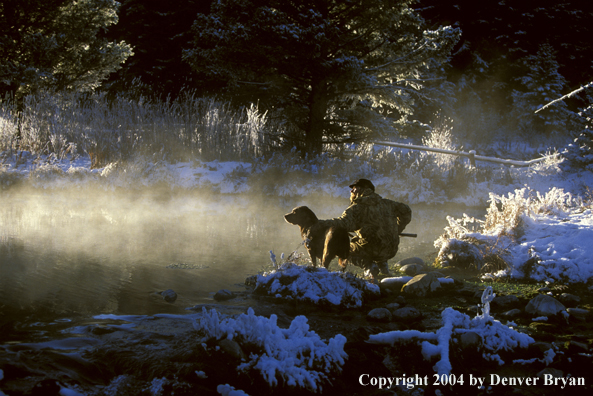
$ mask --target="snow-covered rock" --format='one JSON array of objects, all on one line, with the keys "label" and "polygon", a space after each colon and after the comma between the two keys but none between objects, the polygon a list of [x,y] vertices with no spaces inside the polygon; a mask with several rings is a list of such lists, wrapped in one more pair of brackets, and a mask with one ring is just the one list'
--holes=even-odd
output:
[{"label": "snow-covered rock", "polygon": [[274,270],[257,276],[255,292],[262,293],[279,298],[301,300],[318,304],[325,303],[337,306],[354,307],[361,307],[366,299],[381,295],[378,286],[359,278],[348,272],[331,272],[324,268],[305,267],[292,263],[287,263]]}]

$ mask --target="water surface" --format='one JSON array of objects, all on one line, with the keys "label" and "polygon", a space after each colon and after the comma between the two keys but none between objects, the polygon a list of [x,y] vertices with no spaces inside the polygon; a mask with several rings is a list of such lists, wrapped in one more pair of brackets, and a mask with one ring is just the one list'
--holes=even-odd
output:
[{"label": "water surface", "polygon": [[[3,193],[0,215],[0,322],[50,320],[107,313],[128,314],[181,313],[188,307],[211,301],[213,293],[220,289],[240,290],[245,278],[270,267],[270,249],[280,258],[281,253],[289,254],[300,245],[298,228],[284,222],[283,215],[298,205],[308,204],[320,218],[338,217],[347,205],[347,199],[327,199],[322,202],[311,202],[306,198],[290,199],[243,196],[209,195],[198,192],[170,193],[130,193],[83,191],[35,191],[24,194]],[[413,206],[413,219],[405,231],[418,234],[419,238],[402,238],[399,252],[393,262],[413,255],[432,260],[437,252],[432,243],[442,232],[448,214],[459,217],[467,208]],[[174,304],[166,303],[156,292],[172,288],[179,297]]]}]

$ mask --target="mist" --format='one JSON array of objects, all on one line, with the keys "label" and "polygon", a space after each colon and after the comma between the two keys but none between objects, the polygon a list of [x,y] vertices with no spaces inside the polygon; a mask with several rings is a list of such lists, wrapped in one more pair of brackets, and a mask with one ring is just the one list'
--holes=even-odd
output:
[{"label": "mist", "polygon": [[[282,198],[259,195],[228,195],[210,192],[205,189],[175,191],[168,188],[153,188],[109,191],[102,189],[38,190],[13,188],[2,196],[3,205],[0,209],[0,297],[4,304],[3,310],[10,310],[20,314],[61,315],[112,313],[121,314],[152,314],[164,312],[182,312],[188,307],[212,301],[212,294],[221,289],[241,290],[246,277],[271,268],[270,249],[280,261],[283,252],[287,257],[294,249],[305,254],[298,228],[285,222],[282,216],[296,206],[307,205],[322,219],[339,216],[348,204],[348,200],[340,198]],[[430,207],[413,207],[413,220],[405,231],[419,234],[419,238],[402,238],[399,252],[394,261],[413,256],[420,256],[429,261],[437,253],[432,244],[446,225],[445,216],[461,210]],[[172,289],[179,295],[175,304],[166,303],[156,292]]]}]

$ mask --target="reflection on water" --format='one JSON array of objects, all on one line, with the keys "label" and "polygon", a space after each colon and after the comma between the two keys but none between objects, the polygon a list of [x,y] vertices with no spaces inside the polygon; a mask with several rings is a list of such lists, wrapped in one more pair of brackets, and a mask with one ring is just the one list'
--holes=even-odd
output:
[{"label": "reflection on water", "polygon": [[[69,194],[52,191],[23,195],[3,195],[0,211],[0,322],[5,322],[15,313],[41,315],[45,313],[52,317],[106,313],[131,314],[152,314],[162,312],[183,312],[184,308],[211,300],[212,293],[222,288],[234,289],[249,276],[269,266],[269,249],[279,257],[282,252],[288,254],[300,244],[298,228],[285,223],[282,215],[298,205],[308,204],[320,218],[338,217],[347,205],[347,200],[326,200],[322,203],[305,200],[266,199],[242,196],[204,196],[188,192],[182,195],[122,197],[115,193],[100,193],[78,192]],[[412,206],[414,218],[405,231],[419,234],[418,238],[401,238],[400,251],[394,260],[415,256],[432,259],[435,253],[433,243],[446,224],[445,215],[460,216],[463,210]],[[175,304],[169,304],[154,292],[172,288],[179,296]]]}]

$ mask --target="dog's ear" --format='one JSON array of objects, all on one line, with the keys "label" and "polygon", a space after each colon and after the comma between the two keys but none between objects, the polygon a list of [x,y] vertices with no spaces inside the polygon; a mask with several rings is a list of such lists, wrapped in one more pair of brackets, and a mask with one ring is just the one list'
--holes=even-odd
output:
[{"label": "dog's ear", "polygon": [[318,219],[314,212],[310,209],[308,207],[304,206],[303,208],[302,206],[304,213],[305,211],[306,215],[311,222],[314,223],[318,221]]}]

